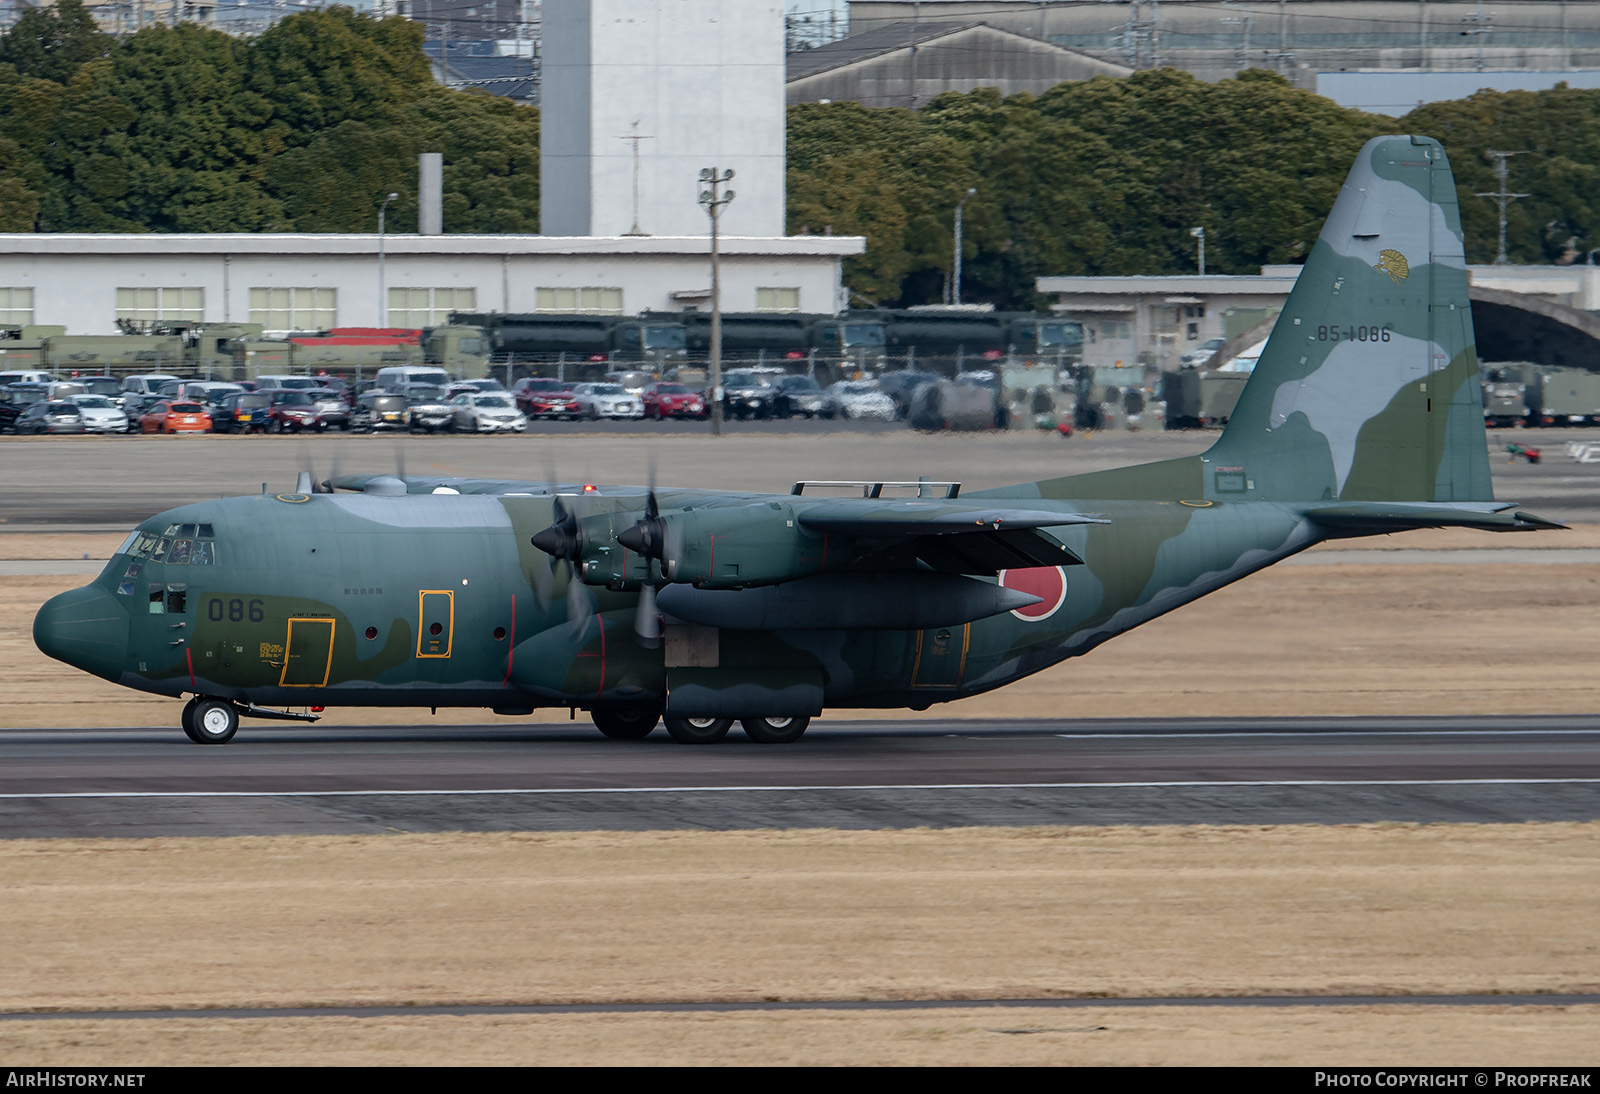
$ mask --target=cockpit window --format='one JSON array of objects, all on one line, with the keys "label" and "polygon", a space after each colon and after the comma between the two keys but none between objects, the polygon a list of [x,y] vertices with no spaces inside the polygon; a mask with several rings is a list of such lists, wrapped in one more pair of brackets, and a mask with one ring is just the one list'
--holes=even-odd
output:
[{"label": "cockpit window", "polygon": [[126,542],[119,554],[125,552],[133,559],[147,559],[172,565],[196,564],[201,565],[214,564],[214,525],[207,523],[184,523],[168,525],[163,536],[145,532],[135,533],[131,539],[131,549]]}]

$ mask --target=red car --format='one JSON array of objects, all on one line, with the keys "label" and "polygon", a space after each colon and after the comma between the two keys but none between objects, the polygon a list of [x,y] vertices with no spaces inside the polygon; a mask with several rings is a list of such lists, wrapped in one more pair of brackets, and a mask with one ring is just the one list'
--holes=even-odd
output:
[{"label": "red car", "polygon": [[709,410],[703,393],[680,383],[660,381],[645,387],[642,396],[645,417],[657,420],[670,417],[703,419],[707,417]]},{"label": "red car", "polygon": [[559,380],[544,378],[526,378],[517,382],[512,391],[518,409],[531,419],[576,419],[580,413],[580,407],[569,385]]},{"label": "red car", "polygon": [[202,403],[175,400],[159,402],[140,418],[141,432],[148,433],[211,432],[212,420]]}]

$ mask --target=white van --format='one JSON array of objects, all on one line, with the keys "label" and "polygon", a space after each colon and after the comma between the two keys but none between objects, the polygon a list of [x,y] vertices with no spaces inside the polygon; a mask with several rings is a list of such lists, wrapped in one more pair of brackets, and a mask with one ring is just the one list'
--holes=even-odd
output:
[{"label": "white van", "polygon": [[379,369],[375,376],[375,386],[391,391],[399,392],[404,384],[422,384],[443,388],[449,385],[453,379],[446,370],[437,366],[390,366]]}]

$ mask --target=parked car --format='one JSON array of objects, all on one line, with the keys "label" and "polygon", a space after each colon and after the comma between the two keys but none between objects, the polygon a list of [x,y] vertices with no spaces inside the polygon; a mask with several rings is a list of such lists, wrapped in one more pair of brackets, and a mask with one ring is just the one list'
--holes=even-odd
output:
[{"label": "parked car", "polygon": [[56,434],[85,432],[84,420],[78,407],[69,402],[61,401],[38,402],[27,407],[16,421],[14,428],[18,434]]},{"label": "parked car", "polygon": [[212,412],[214,432],[243,433],[266,431],[269,421],[270,397],[263,393],[241,391],[224,397]]},{"label": "parked car", "polygon": [[823,417],[848,419],[875,418],[892,421],[898,416],[894,399],[881,391],[873,381],[841,381],[834,384],[827,390],[828,401]]},{"label": "parked car", "polygon": [[912,395],[915,390],[925,384],[936,382],[940,377],[934,373],[910,369],[899,369],[882,373],[877,380],[878,389],[892,400],[896,418],[902,419],[906,418]]},{"label": "parked car", "polygon": [[779,378],[775,386],[776,392],[773,403],[773,412],[777,417],[787,419],[800,414],[809,419],[820,415],[828,401],[826,394],[812,377],[799,375],[790,375]]},{"label": "parked car", "polygon": [[307,390],[307,393],[317,405],[319,413],[318,429],[323,430],[331,428],[346,430],[350,429],[349,414],[350,407],[340,391],[325,386]]},{"label": "parked car", "polygon": [[308,390],[277,388],[257,392],[268,397],[266,430],[273,433],[309,431],[318,429],[320,424],[320,412],[317,402]]},{"label": "parked car", "polygon": [[143,414],[140,420],[142,432],[174,434],[188,432],[211,432],[212,420],[204,405],[196,401],[164,400],[157,403]]},{"label": "parked car", "polygon": [[705,419],[709,413],[709,408],[703,393],[684,384],[667,381],[660,381],[645,387],[641,399],[645,417],[660,420],[664,418],[686,418]]},{"label": "parked car", "polygon": [[454,407],[444,398],[443,387],[428,384],[412,383],[401,383],[395,390],[408,399],[408,427],[414,432],[422,431],[430,433],[449,429],[454,421]]},{"label": "parked car", "polygon": [[124,433],[129,431],[129,421],[126,414],[116,400],[105,394],[80,394],[71,396],[65,400],[77,406],[82,415],[86,432],[101,433]]},{"label": "parked car", "polygon": [[158,394],[165,399],[177,399],[203,402],[210,410],[227,395],[244,390],[239,385],[220,381],[189,380],[167,381],[161,385]]},{"label": "parked car", "polygon": [[549,378],[529,377],[518,381],[512,390],[513,397],[519,409],[530,419],[551,419],[564,420],[578,417],[579,409],[570,385],[563,381]]},{"label": "parked car", "polygon": [[350,428],[359,432],[372,432],[379,429],[404,429],[408,426],[409,400],[404,396],[380,389],[370,389],[358,396],[350,417]]},{"label": "parked car", "polygon": [[456,395],[468,392],[488,393],[493,392],[505,392],[498,380],[484,378],[473,380],[461,380],[450,383],[446,388],[445,395],[452,401]]},{"label": "parked car", "polygon": [[724,374],[723,379],[724,403],[724,417],[744,419],[764,419],[772,416],[777,389],[768,382],[768,375],[751,370],[735,370]]},{"label": "parked car", "polygon": [[457,431],[499,433],[524,432],[528,425],[527,419],[516,407],[510,396],[503,392],[461,392],[450,402],[454,410],[453,429]]},{"label": "parked car", "polygon": [[173,374],[136,374],[123,377],[120,386],[120,394],[125,399],[124,406],[131,414],[133,407],[128,398],[133,396],[144,397],[157,395],[162,385],[170,381],[177,381],[181,379]]},{"label": "parked car", "polygon": [[578,407],[578,414],[591,419],[606,418],[622,419],[643,417],[643,406],[639,399],[628,394],[621,384],[601,382],[576,384],[573,389],[573,395]]},{"label": "parked car", "polygon": [[104,395],[115,399],[121,394],[121,382],[116,376],[102,374],[100,375],[72,376],[71,382],[81,385],[87,394]]}]

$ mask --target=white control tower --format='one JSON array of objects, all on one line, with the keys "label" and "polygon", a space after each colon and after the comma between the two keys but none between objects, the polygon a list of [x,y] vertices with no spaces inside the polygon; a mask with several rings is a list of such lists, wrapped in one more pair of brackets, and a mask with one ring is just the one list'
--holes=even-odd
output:
[{"label": "white control tower", "polygon": [[548,236],[705,236],[710,231],[706,212],[697,202],[701,168],[733,169],[736,199],[723,210],[719,231],[728,236],[782,237],[785,229],[785,107],[784,8],[780,0],[543,0],[542,15],[541,233]]}]

